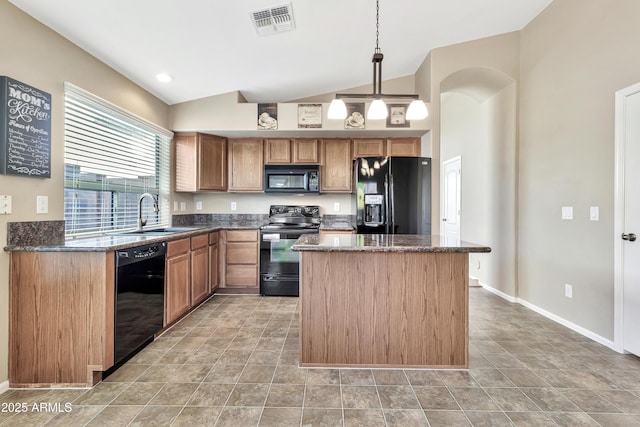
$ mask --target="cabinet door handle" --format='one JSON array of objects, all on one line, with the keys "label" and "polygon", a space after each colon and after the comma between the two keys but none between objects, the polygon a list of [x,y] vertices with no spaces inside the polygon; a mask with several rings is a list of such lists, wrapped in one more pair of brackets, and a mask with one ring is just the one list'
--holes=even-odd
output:
[{"label": "cabinet door handle", "polygon": [[632,233],[628,233],[630,234],[622,234],[622,239],[625,240],[632,242],[636,241],[637,237],[636,234]]}]

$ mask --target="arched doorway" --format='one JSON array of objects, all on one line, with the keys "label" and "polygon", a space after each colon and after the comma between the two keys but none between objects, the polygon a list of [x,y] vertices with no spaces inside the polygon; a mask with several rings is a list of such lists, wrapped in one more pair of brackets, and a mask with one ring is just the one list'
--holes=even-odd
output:
[{"label": "arched doorway", "polygon": [[[461,165],[460,182],[460,236],[462,240],[486,244],[492,247],[492,253],[471,255],[468,274],[485,286],[505,296],[513,298],[517,296],[516,252],[517,182],[517,93],[516,81],[503,73],[489,68],[469,68],[452,73],[440,83],[440,118],[441,122],[440,151],[442,163],[459,156]],[[443,176],[441,186],[445,185]]]}]

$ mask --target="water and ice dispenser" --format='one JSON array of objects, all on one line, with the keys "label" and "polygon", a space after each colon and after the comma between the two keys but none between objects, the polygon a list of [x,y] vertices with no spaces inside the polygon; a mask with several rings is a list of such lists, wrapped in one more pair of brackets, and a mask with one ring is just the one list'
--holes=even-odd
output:
[{"label": "water and ice dispenser", "polygon": [[385,224],[385,213],[384,194],[364,194],[364,224],[367,226],[379,226]]}]

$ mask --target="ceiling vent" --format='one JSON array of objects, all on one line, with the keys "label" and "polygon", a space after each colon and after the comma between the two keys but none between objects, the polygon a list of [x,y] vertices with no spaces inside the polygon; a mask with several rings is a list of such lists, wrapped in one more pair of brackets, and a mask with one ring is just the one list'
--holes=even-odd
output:
[{"label": "ceiling vent", "polygon": [[258,35],[263,36],[280,32],[293,30],[295,27],[290,3],[285,5],[274,6],[267,9],[258,10],[250,12],[250,15]]}]

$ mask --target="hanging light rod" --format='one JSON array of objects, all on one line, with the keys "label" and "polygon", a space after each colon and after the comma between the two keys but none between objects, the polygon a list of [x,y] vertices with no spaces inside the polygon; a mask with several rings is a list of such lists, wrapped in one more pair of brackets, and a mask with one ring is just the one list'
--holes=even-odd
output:
[{"label": "hanging light rod", "polygon": [[376,47],[372,58],[373,68],[373,92],[369,94],[337,93],[330,105],[327,113],[329,119],[346,119],[347,115],[347,109],[343,99],[373,99],[369,107],[367,114],[367,119],[375,120],[378,119],[385,119],[388,115],[388,110],[383,98],[388,99],[410,99],[414,100],[409,104],[406,115],[406,120],[420,120],[428,117],[428,111],[425,103],[419,99],[419,95],[415,94],[382,94],[382,62],[384,57],[379,47],[379,0],[376,0]]}]

